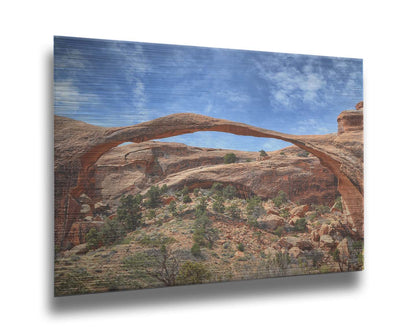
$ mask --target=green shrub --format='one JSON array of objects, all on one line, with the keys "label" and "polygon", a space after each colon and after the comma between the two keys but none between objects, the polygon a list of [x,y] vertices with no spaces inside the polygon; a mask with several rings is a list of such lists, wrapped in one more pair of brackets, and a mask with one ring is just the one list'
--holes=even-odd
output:
[{"label": "green shrub", "polygon": [[148,212],[147,217],[149,219],[154,219],[156,216],[156,211],[154,209],[150,209]]},{"label": "green shrub", "polygon": [[191,254],[196,257],[200,257],[201,256],[201,252],[200,245],[198,243],[194,243],[191,249]]},{"label": "green shrub", "polygon": [[122,197],[120,201],[120,205],[117,209],[117,220],[124,225],[127,231],[132,231],[141,225],[141,221],[142,215],[140,209],[141,197],[133,197],[131,194],[126,197]]},{"label": "green shrub", "polygon": [[220,213],[224,213],[225,210],[224,201],[223,197],[219,195],[215,195],[214,200],[213,207],[214,211]]},{"label": "green shrub", "polygon": [[196,207],[196,216],[199,217],[205,214],[208,205],[207,204],[207,198],[205,197],[201,197],[197,206]]},{"label": "green shrub", "polygon": [[112,219],[114,220],[107,220],[102,228],[101,233],[102,240],[104,244],[104,245],[108,245],[112,244],[126,236],[127,232],[125,228],[117,219]]},{"label": "green shrub", "polygon": [[199,195],[200,191],[200,189],[199,188],[195,188],[193,191],[194,196],[197,197]]},{"label": "green shrub", "polygon": [[312,205],[312,209],[314,209],[319,216],[330,212],[330,208],[328,206],[322,205]]},{"label": "green shrub", "polygon": [[154,208],[160,205],[161,201],[161,192],[158,186],[152,186],[145,195],[147,199],[146,204],[145,202],[146,207],[150,208]]},{"label": "green shrub", "polygon": [[229,153],[224,156],[224,163],[226,164],[235,163],[237,159],[236,155],[233,153]]},{"label": "green shrub", "polygon": [[305,218],[298,218],[300,219],[296,219],[298,220],[296,221],[294,226],[296,231],[303,232],[306,230],[306,225],[307,223]]},{"label": "green shrub", "polygon": [[278,252],[276,255],[276,260],[278,265],[281,269],[285,269],[289,266],[290,262],[290,256],[287,252],[283,253],[282,252]]},{"label": "green shrub", "polygon": [[254,228],[258,228],[259,226],[259,224],[256,217],[252,215],[249,215],[247,219],[247,221],[248,225]]},{"label": "green shrub", "polygon": [[312,263],[313,267],[319,267],[320,264],[324,256],[323,252],[321,250],[317,249],[314,249],[310,251],[308,255],[309,258],[312,259]]},{"label": "green shrub", "polygon": [[331,251],[331,256],[332,254],[333,259],[335,262],[339,262],[341,261],[340,256],[340,251],[337,249],[335,249],[332,253]]},{"label": "green shrub", "polygon": [[165,184],[161,187],[160,192],[162,194],[163,194],[167,193],[168,189],[167,184]]},{"label": "green shrub", "polygon": [[316,220],[317,214],[316,212],[315,212],[313,212],[308,216],[308,220],[313,221],[315,218]]},{"label": "green shrub", "polygon": [[342,200],[341,196],[338,196],[335,201],[335,204],[334,205],[336,209],[342,212],[343,212]]},{"label": "green shrub", "polygon": [[283,226],[279,226],[279,228],[278,226],[274,232],[274,234],[280,237],[282,236],[285,231],[284,227]]},{"label": "green shrub", "polygon": [[280,190],[278,193],[277,197],[273,199],[272,200],[275,206],[275,207],[279,208],[282,204],[288,202],[287,195],[284,191]]},{"label": "green shrub", "polygon": [[187,261],[180,267],[178,275],[177,280],[179,284],[194,284],[201,283],[210,279],[211,277],[211,273],[204,264],[196,262]]},{"label": "green shrub", "polygon": [[173,215],[171,216],[176,216],[177,214],[177,205],[175,201],[173,199],[169,204],[169,208],[168,206],[169,212]]},{"label": "green shrub", "polygon": [[247,201],[247,205],[246,210],[248,216],[252,216],[256,218],[257,218],[264,214],[265,212],[264,208],[263,207],[261,199],[257,196],[253,196]]},{"label": "green shrub", "polygon": [[192,201],[189,195],[187,194],[185,195],[184,195],[183,199],[182,199],[184,203],[188,203],[192,202]]},{"label": "green shrub", "polygon": [[238,251],[244,252],[245,248],[244,244],[243,243],[239,243],[237,246]]},{"label": "green shrub", "polygon": [[238,207],[236,203],[232,203],[231,205],[226,208],[227,213],[233,218],[236,219],[240,218],[241,212],[241,211]]},{"label": "green shrub", "polygon": [[218,238],[218,230],[212,226],[212,222],[205,214],[195,219],[194,230],[194,235],[193,233],[194,242],[202,246],[206,246],[212,248],[215,242]]},{"label": "green shrub", "polygon": [[88,287],[88,283],[94,279],[88,272],[85,268],[74,267],[76,268],[70,268],[68,272],[65,272],[63,276],[56,279],[55,284],[55,296],[59,296],[81,294],[85,294],[93,291]]},{"label": "green shrub", "polygon": [[285,209],[281,209],[279,212],[279,215],[284,218],[288,218],[290,215],[290,213],[288,209],[286,207]]},{"label": "green shrub", "polygon": [[182,195],[185,196],[189,194],[189,187],[185,185],[183,189],[182,190]]},{"label": "green shrub", "polygon": [[85,239],[86,239],[87,246],[88,250],[96,249],[96,248],[100,247],[102,241],[99,233],[96,228],[91,228],[86,235]]},{"label": "green shrub", "polygon": [[221,184],[222,183],[214,182],[212,186],[210,192],[211,190],[211,194],[223,195],[222,194],[223,185]]},{"label": "green shrub", "polygon": [[260,150],[259,152],[261,157],[265,157],[269,155],[263,150]]},{"label": "green shrub", "polygon": [[228,185],[223,189],[222,194],[226,199],[232,199],[237,195],[237,191],[235,187],[231,185]]},{"label": "green shrub", "polygon": [[300,152],[296,155],[299,157],[308,157],[309,156],[309,152],[305,151],[301,151],[303,152]]}]

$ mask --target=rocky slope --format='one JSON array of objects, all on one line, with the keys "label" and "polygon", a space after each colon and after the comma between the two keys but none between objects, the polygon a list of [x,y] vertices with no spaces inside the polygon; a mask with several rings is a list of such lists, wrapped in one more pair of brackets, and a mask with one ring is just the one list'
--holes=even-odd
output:
[{"label": "rocky slope", "polygon": [[[212,189],[189,192],[190,202],[184,203],[184,195],[162,194],[161,203],[152,208],[140,205],[142,215],[140,227],[133,231],[108,244],[101,244],[90,242],[78,245],[70,250],[59,253],[55,261],[55,292],[57,296],[85,293],[167,286],[180,284],[212,282],[282,276],[359,270],[363,269],[363,241],[352,239],[344,217],[335,204],[331,210],[326,206],[301,205],[288,201],[278,205],[271,200],[257,202],[256,219],[250,219],[249,212],[250,201],[236,197],[228,198],[223,201],[224,207],[222,211],[215,207],[217,199]],[[196,237],[198,225],[198,208],[205,197],[206,202],[205,215],[212,224],[205,232],[216,231],[211,245],[203,239]],[[190,273],[194,279],[182,280],[181,275],[190,264],[193,269]],[[161,281],[162,274],[171,276],[171,281]],[[95,228],[99,230],[105,228],[96,223]],[[201,270],[207,272],[202,277]],[[171,208],[173,202],[176,208]]]}]

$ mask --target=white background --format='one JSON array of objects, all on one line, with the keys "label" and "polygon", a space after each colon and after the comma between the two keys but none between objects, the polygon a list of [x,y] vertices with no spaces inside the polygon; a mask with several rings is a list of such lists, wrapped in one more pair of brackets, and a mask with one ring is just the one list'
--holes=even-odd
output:
[{"label": "white background", "polygon": [[[1,331],[82,332],[146,331],[157,332],[242,332],[303,331],[312,332],[389,331],[402,332],[415,330],[415,211],[415,79],[416,75],[415,14],[411,1],[264,1],[119,1],[38,1],[3,1],[0,12],[1,154],[1,279]],[[52,61],[53,35],[59,35],[296,53],[363,58],[365,81],[365,142],[366,268],[364,272],[231,283],[61,298],[55,301],[52,296],[53,187],[52,178],[53,159],[52,154]]]}]

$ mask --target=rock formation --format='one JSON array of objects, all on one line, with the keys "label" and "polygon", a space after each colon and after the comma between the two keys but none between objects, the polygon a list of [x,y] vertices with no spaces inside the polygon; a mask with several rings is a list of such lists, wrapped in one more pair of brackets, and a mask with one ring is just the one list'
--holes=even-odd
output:
[{"label": "rock formation", "polygon": [[133,142],[137,143],[189,133],[200,131],[215,131],[226,132],[240,135],[280,139],[292,143],[302,149],[307,151],[317,157],[324,166],[331,170],[338,180],[338,190],[342,195],[344,207],[348,220],[359,237],[363,237],[363,148],[362,125],[362,112],[354,111],[354,117],[349,117],[350,111],[344,111],[339,118],[340,129],[337,134],[317,135],[291,135],[252,126],[241,123],[189,113],[174,114],[132,126],[113,128],[105,128],[91,125],[64,117],[55,116],[55,240],[57,245],[62,245],[73,224],[79,216],[83,204],[80,199],[81,195],[93,196],[96,190],[96,182],[95,178],[97,162],[102,155],[111,149],[125,142]]},{"label": "rock formation", "polygon": [[[153,185],[167,185],[169,189],[176,190],[187,186],[191,191],[195,188],[209,188],[216,182],[232,185],[238,190],[241,197],[247,197],[254,194],[263,198],[273,198],[277,196],[279,190],[284,190],[292,201],[320,204],[331,204],[337,194],[337,181],[335,176],[326,168],[322,166],[317,158],[312,155],[305,157],[297,156],[302,150],[296,147],[292,146],[279,151],[270,152],[267,160],[257,161],[260,153],[217,149],[191,147],[183,144],[175,143],[149,141],[139,144],[132,144],[115,147],[101,157],[96,164],[94,198],[113,206],[122,195],[144,193]],[[224,155],[234,153],[237,157],[236,163],[230,164],[224,164]]]}]

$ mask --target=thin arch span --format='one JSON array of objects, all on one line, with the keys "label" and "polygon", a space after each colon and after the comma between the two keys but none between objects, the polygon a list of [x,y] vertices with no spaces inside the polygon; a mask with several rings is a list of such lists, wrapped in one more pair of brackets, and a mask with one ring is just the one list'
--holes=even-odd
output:
[{"label": "thin arch span", "polygon": [[[331,170],[338,179],[338,190],[342,195],[347,216],[359,236],[363,236],[363,197],[362,162],[353,151],[337,143],[338,134],[316,135],[294,135],[282,133],[245,124],[191,113],[180,113],[159,118],[132,126],[112,128],[106,128],[94,126],[62,117],[56,116],[55,121],[55,137],[61,133],[65,133],[67,129],[65,125],[78,127],[82,130],[72,130],[71,134],[76,136],[75,145],[73,139],[66,143],[62,141],[60,147],[55,147],[56,163],[65,163],[75,166],[78,175],[76,185],[68,190],[70,195],[75,199],[88,189],[92,184],[95,163],[105,152],[125,142],[133,142],[138,143],[201,131],[214,131],[230,133],[238,135],[280,139],[293,144],[317,157],[324,166]],[[65,220],[63,228],[67,231],[70,224]],[[87,135],[83,129],[88,131]],[[71,148],[66,146],[72,144]],[[67,154],[69,149],[71,155]]]}]

